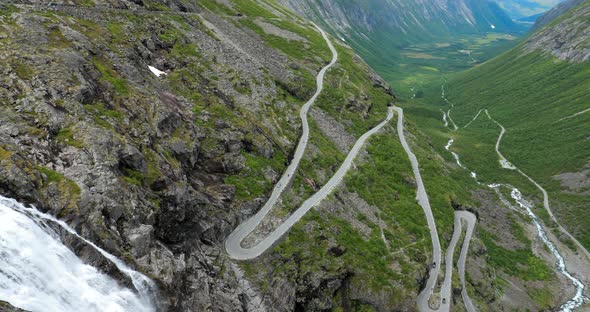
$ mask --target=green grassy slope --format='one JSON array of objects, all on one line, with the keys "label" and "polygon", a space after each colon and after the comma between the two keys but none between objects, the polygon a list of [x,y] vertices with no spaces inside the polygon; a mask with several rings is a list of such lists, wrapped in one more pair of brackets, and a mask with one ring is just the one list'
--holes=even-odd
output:
[{"label": "green grassy slope", "polygon": [[[570,118],[566,118],[590,108],[590,67],[588,62],[574,62],[557,59],[548,53],[530,50],[535,42],[552,38],[553,34],[587,22],[579,18],[581,10],[587,10],[590,5],[588,1],[557,19],[514,49],[492,60],[465,72],[453,75],[447,84],[447,98],[456,105],[451,114],[458,125],[464,125],[481,109],[488,109],[494,118],[506,127],[507,132],[500,148],[506,157],[548,190],[554,212],[572,233],[586,246],[590,247],[590,219],[586,218],[584,212],[590,203],[590,198],[581,191],[577,192],[563,188],[554,176],[567,172],[580,172],[590,161],[590,112]],[[462,156],[468,167],[479,172],[485,181],[495,181],[500,179],[517,185],[527,191],[527,195],[542,199],[541,194],[528,181],[508,170],[500,170],[493,149],[499,130],[495,124],[486,122],[481,117],[470,129],[461,131],[455,147]],[[441,108],[445,111],[451,107],[440,98],[440,86],[446,82],[442,79],[431,83],[422,102],[428,105],[417,104],[409,114],[423,114],[416,109],[428,111],[433,118],[442,118]],[[428,132],[444,141],[444,129],[432,130],[433,126],[426,123],[424,128],[432,128]],[[552,47],[550,41],[539,48]],[[579,45],[576,49],[583,51],[585,45]],[[568,54],[575,57],[583,52]],[[555,53],[559,53],[558,48],[554,48]]]},{"label": "green grassy slope", "polygon": [[484,65],[457,76],[450,83],[449,98],[458,106],[453,112],[456,123],[465,124],[480,108],[488,108],[494,118],[504,125],[508,131],[501,147],[505,156],[543,185],[550,191],[553,206],[557,206],[556,213],[585,245],[590,247],[590,220],[585,218],[583,212],[590,203],[589,196],[569,194],[561,191],[560,183],[552,178],[559,173],[580,171],[590,160],[590,114],[583,114],[573,118],[562,120],[561,119],[589,108],[590,104],[590,67],[587,63],[573,64],[536,53],[523,55],[518,48]]},{"label": "green grassy slope", "polygon": [[[495,118],[508,129],[501,148],[506,157],[548,190],[553,211],[562,222],[586,247],[590,247],[590,219],[586,217],[585,211],[590,204],[590,198],[583,189],[575,191],[564,187],[554,177],[559,174],[569,172],[579,172],[590,163],[590,112],[567,118],[590,108],[590,63],[581,61],[588,48],[588,41],[581,30],[588,26],[586,15],[590,8],[590,0],[583,3],[554,20],[548,25],[534,34],[517,48],[481,66],[455,76],[449,84],[448,98],[457,105],[453,113],[456,122],[465,124],[480,108],[488,108]],[[541,196],[538,191],[531,189],[531,195]],[[552,55],[558,55],[565,60],[559,60]],[[524,186],[530,188],[530,183],[524,182]]]},{"label": "green grassy slope", "polygon": [[[509,160],[547,189],[554,212],[563,225],[586,246],[590,246],[589,218],[585,212],[590,203],[586,188],[576,192],[562,186],[553,176],[566,172],[580,172],[590,161],[590,112],[570,118],[566,118],[590,108],[590,67],[587,62],[577,63],[559,60],[547,53],[531,50],[531,43],[540,38],[551,37],[554,31],[546,29],[530,37],[512,50],[490,61],[458,74],[444,75],[444,71],[440,71],[437,79],[425,80],[421,97],[401,102],[408,115],[431,140],[433,146],[447,161],[455,163],[453,158],[443,147],[452,136],[455,140],[452,150],[461,156],[461,162],[470,169],[478,173],[478,179],[483,183],[509,183],[519,188],[525,196],[535,202],[535,213],[557,232],[542,204],[542,195],[536,187],[517,172],[501,168],[494,150],[500,128],[483,114],[466,129],[453,132],[443,125],[442,110],[447,111],[452,106],[441,98],[441,85],[445,85],[446,96],[455,106],[452,110],[452,117],[460,128],[468,123],[479,110],[488,109],[491,115],[508,129],[499,148]],[[496,286],[501,291],[507,291],[509,276],[518,276],[523,279],[544,279],[548,267],[533,256],[531,241],[522,238],[522,230],[511,232],[512,237],[523,244],[521,248],[511,249],[501,245],[501,230],[489,230],[490,217],[481,210],[480,231],[476,235],[487,248],[489,268],[499,273]],[[571,12],[552,22],[551,27],[564,27],[579,14]],[[543,301],[538,290],[529,289],[526,294],[541,307],[548,308],[552,305]],[[510,217],[508,223],[514,228],[527,221],[516,217]],[[563,236],[557,235],[566,245],[575,250],[573,243]],[[477,291],[483,290],[477,281],[470,281]],[[498,205],[489,210],[496,214],[502,210]],[[552,291],[542,290],[543,293],[557,295]],[[584,52],[584,44],[577,48]]]}]

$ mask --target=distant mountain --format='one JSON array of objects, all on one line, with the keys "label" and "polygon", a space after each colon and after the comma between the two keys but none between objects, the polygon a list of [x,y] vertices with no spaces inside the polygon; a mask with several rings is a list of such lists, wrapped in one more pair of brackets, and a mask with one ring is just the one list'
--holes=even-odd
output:
[{"label": "distant mountain", "polygon": [[311,0],[278,0],[300,14],[322,23],[329,24],[330,28],[339,33],[344,37],[357,35],[366,36],[372,39],[384,38],[395,39],[397,43],[413,42],[445,35],[461,33],[476,33],[494,30],[504,32],[512,32],[520,29],[501,8],[498,4],[492,1],[470,0],[451,1],[447,0],[373,0],[358,1],[336,0],[317,1]]},{"label": "distant mountain", "polygon": [[525,17],[529,17],[547,11],[564,0],[494,0],[514,19],[520,19]]},{"label": "distant mountain", "polygon": [[537,19],[544,15],[546,13],[539,13],[533,15],[520,18],[519,18],[515,21],[522,23],[535,23]]},{"label": "distant mountain", "polygon": [[556,6],[547,12],[537,19],[534,28],[538,29],[548,24],[552,21],[568,11],[573,8],[585,1],[583,0],[568,0]]},{"label": "distant mountain", "polygon": [[400,76],[398,64],[403,63],[402,51],[412,45],[429,44],[433,42],[453,41],[449,39],[465,35],[482,34],[491,32],[512,33],[524,32],[528,27],[515,23],[496,2],[477,0],[368,0],[360,1],[338,0],[277,0],[304,17],[314,21],[350,45],[374,68],[387,79]]}]

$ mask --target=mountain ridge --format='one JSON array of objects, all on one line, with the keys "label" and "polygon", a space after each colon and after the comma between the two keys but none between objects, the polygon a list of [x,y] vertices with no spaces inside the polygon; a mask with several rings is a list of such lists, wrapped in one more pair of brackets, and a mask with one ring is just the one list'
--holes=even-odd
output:
[{"label": "mountain ridge", "polygon": [[502,8],[508,12],[511,17],[515,19],[519,19],[543,13],[551,9],[555,6],[564,1],[565,0],[553,0],[549,1],[535,0],[495,0]]},{"label": "mountain ridge", "polygon": [[564,14],[571,9],[579,5],[585,1],[583,0],[566,0],[546,12],[538,18],[535,22],[534,29],[539,29],[546,25],[547,25]]}]

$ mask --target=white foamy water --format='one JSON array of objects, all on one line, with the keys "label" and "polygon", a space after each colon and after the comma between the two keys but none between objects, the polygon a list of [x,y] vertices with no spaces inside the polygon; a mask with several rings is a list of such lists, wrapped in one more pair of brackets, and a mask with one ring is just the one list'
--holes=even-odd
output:
[{"label": "white foamy water", "polygon": [[584,302],[584,298],[583,294],[585,286],[580,280],[572,276],[570,272],[568,271],[563,257],[557,248],[549,239],[537,216],[533,213],[531,204],[522,198],[521,192],[514,187],[511,192],[511,196],[521,208],[524,208],[533,221],[537,228],[539,237],[557,259],[556,265],[558,270],[567,278],[570,280],[576,289],[576,293],[573,298],[561,306],[559,311],[564,312],[570,312],[581,306]]},{"label": "white foamy water", "polygon": [[[576,290],[574,297],[562,305],[559,310],[561,312],[572,312],[583,305],[584,301],[584,292],[585,286],[580,280],[576,278],[568,271],[563,257],[555,245],[549,239],[546,232],[538,218],[532,210],[533,205],[523,198],[520,190],[510,185],[507,185],[494,183],[487,186],[494,190],[498,195],[501,201],[508,207],[514,210],[519,211],[510,204],[500,191],[500,187],[508,187],[511,191],[511,197],[521,209],[524,209],[528,215],[533,221],[537,229],[538,235],[542,241],[548,248],[557,260],[556,266],[559,272],[572,282]],[[451,152],[459,166],[466,169],[460,162],[459,155],[451,151],[450,149],[454,142],[454,139],[450,139],[445,148],[447,151]],[[505,164],[517,169],[500,154],[498,150],[497,151],[501,158],[500,162],[503,168],[512,169]],[[475,179],[478,184],[482,184],[477,179],[477,174],[471,171],[471,176]],[[502,136],[504,133],[504,128],[495,149],[497,149]]]},{"label": "white foamy water", "polygon": [[129,276],[138,292],[120,286],[113,278],[84,263],[62,243],[56,232],[48,225],[47,220],[52,220],[74,235],[79,236],[66,224],[33,208],[29,208],[13,200],[0,196],[0,299],[20,308],[34,312],[56,312],[83,311],[87,312],[102,311],[117,312],[121,311],[146,312],[156,311],[152,299],[155,289],[152,281],[140,273],[130,269],[120,260],[93,244],[80,237],[117,266],[121,272]]},{"label": "white foamy water", "polygon": [[[445,147],[445,149],[451,153],[455,160],[457,165],[462,168],[466,169],[462,164],[460,161],[460,158],[458,154],[450,150],[450,149],[454,142],[454,139],[450,139]],[[473,177],[476,178],[476,177],[477,176]]]}]

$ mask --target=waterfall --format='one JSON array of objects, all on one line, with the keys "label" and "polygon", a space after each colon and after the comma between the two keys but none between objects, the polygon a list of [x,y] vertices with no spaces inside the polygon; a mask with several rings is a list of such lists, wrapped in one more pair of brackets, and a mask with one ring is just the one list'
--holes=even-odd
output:
[{"label": "waterfall", "polygon": [[[117,258],[81,237],[65,223],[32,208],[26,207],[14,200],[0,196],[0,299],[20,308],[34,312],[38,311],[49,312],[80,311],[90,312],[97,311],[124,311],[151,312],[156,310],[152,299],[155,289],[153,282],[140,273],[132,270]],[[74,253],[63,244],[54,229],[49,225],[48,220],[57,223],[67,231],[89,244],[115,265],[124,274],[128,275],[135,287],[136,291],[122,287],[114,279],[91,266],[83,263]]]}]

